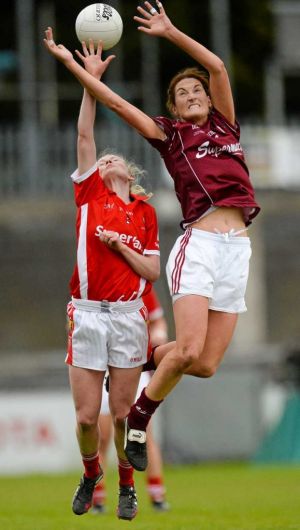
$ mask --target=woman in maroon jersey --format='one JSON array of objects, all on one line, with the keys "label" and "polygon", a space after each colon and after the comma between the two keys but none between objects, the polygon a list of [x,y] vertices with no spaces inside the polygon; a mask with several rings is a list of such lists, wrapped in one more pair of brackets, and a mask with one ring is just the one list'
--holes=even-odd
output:
[{"label": "woman in maroon jersey", "polygon": [[173,119],[160,117],[153,119],[123,99],[103,83],[97,81],[87,74],[77,62],[54,44],[51,27],[46,32],[45,44],[50,53],[57,57],[98,100],[116,113],[141,134],[159,151],[174,182],[175,191],[182,208],[183,219],[181,225],[185,231],[174,244],[167,265],[167,275],[173,303],[176,332],[176,342],[155,351],[154,365],[159,365],[149,384],[131,409],[127,422],[126,453],[129,460],[136,469],[143,470],[147,466],[145,435],[147,423],[157,407],[179,381],[184,373],[204,378],[212,376],[216,371],[230,342],[237,322],[238,314],[246,310],[244,299],[251,248],[246,228],[259,211],[251,184],[240,141],[239,127],[235,119],[234,105],[230,83],[226,69],[221,59],[202,45],[183,33],[172,24],[161,3],[157,1],[157,10],[147,1],[144,8],[138,6],[139,15],[133,18],[141,25],[137,28],[146,35],[163,37],[178,47],[206,69],[208,75],[193,67],[175,75],[169,86],[167,104]]}]

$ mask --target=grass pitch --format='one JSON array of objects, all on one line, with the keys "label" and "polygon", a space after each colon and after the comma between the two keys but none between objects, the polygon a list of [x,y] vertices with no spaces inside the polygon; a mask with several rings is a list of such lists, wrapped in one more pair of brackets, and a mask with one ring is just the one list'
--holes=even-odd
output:
[{"label": "grass pitch", "polygon": [[158,514],[152,511],[145,490],[143,473],[136,473],[136,485],[139,502],[139,512],[135,520],[130,523],[116,519],[117,487],[118,479],[115,471],[108,473],[106,480],[108,492],[108,513],[101,515],[86,514],[82,516],[74,516],[70,506],[72,496],[80,477],[80,472],[60,475],[32,475],[17,477],[0,477],[0,528],[4,530],[95,530],[99,529],[114,530],[130,526],[139,530],[300,530],[300,467],[256,467],[244,464],[237,465],[227,464],[166,467],[165,478],[171,510],[167,513]]}]

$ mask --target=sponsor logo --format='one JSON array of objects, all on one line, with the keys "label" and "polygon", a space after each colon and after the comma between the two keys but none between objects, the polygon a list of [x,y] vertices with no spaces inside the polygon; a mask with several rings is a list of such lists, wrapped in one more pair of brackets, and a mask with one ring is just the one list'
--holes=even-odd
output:
[{"label": "sponsor logo", "polygon": [[142,410],[140,406],[136,406],[136,408],[141,414],[146,415],[148,414],[146,410],[145,412],[143,409]]},{"label": "sponsor logo", "polygon": [[102,17],[108,21],[112,16],[112,10],[110,6],[105,4],[103,4],[103,10]]},{"label": "sponsor logo", "polygon": [[[131,245],[134,249],[142,251],[143,249],[142,245],[139,239],[135,236],[128,234],[120,233],[116,232],[121,242],[127,245]],[[100,237],[100,236],[105,229],[102,225],[98,225],[96,228],[95,235],[96,237]]]},{"label": "sponsor logo", "polygon": [[239,142],[232,144],[226,144],[222,146],[210,146],[210,141],[204,141],[198,148],[198,153],[196,154],[196,158],[202,158],[208,155],[218,158],[222,154],[226,152],[235,154],[236,155],[242,155],[243,151],[240,143]]}]

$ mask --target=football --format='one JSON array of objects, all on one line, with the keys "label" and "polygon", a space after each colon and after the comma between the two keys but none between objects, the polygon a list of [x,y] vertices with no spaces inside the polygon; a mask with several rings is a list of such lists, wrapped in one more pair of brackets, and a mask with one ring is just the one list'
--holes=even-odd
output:
[{"label": "football", "polygon": [[94,42],[96,47],[98,43],[101,40],[103,44],[103,50],[108,50],[117,44],[122,36],[123,26],[122,19],[118,11],[109,5],[101,3],[97,3],[85,7],[78,15],[76,19],[75,26],[76,34],[80,42],[84,41],[88,44],[91,38]]}]

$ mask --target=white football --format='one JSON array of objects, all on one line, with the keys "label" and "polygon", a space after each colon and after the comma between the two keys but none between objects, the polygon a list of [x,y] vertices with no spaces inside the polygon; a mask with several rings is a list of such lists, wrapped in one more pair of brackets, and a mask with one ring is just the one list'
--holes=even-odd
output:
[{"label": "white football", "polygon": [[91,38],[97,46],[100,39],[103,44],[103,49],[106,50],[110,49],[118,43],[121,37],[123,29],[123,24],[121,16],[114,8],[109,5],[100,3],[96,3],[85,7],[78,15],[76,19],[75,28],[76,34],[80,42],[84,41],[88,44]]}]

